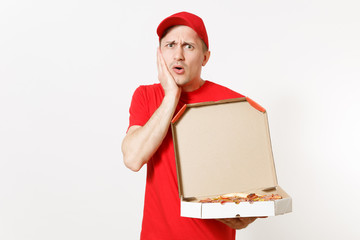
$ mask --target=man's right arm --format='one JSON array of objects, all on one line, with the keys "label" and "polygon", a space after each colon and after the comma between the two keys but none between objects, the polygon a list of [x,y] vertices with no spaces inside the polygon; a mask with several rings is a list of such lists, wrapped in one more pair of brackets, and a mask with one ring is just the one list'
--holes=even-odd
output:
[{"label": "man's right arm", "polygon": [[127,134],[124,139],[122,145],[122,149],[124,160],[125,165],[130,169],[134,171],[139,171],[144,164],[146,164],[161,144],[166,135],[173,115],[178,101],[177,97],[165,96],[160,106],[144,126],[139,126],[135,125],[130,127]]},{"label": "man's right arm", "polygon": [[159,74],[158,78],[164,90],[165,95],[161,104],[144,126],[139,126],[135,125],[130,127],[123,141],[122,146],[123,157],[125,165],[130,169],[134,171],[139,171],[145,163],[146,164],[160,146],[168,131],[170,123],[178,103],[181,91],[180,87],[178,87],[168,69],[162,56],[160,49],[158,49],[157,58],[158,74]]}]

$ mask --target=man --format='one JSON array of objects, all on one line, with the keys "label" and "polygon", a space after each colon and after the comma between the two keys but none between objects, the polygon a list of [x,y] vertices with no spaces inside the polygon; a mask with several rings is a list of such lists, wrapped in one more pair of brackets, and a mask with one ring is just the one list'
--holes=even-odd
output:
[{"label": "man", "polygon": [[141,235],[141,239],[170,240],[184,239],[207,240],[235,240],[235,229],[244,228],[257,218],[241,218],[210,220],[188,218],[180,216],[180,207],[174,150],[171,133],[169,126],[172,118],[184,104],[191,103],[242,97],[242,95],[222,86],[209,81],[204,81],[201,77],[201,69],[208,62],[210,55],[207,32],[202,19],[193,14],[185,12],[179,12],[163,20],[158,27],[157,32],[160,42],[157,52],[158,79],[160,83],[137,88],[133,96],[130,108],[130,122],[127,134],[122,143],[122,148],[125,166],[134,171],[140,170],[147,163],[147,175],[144,210]]}]

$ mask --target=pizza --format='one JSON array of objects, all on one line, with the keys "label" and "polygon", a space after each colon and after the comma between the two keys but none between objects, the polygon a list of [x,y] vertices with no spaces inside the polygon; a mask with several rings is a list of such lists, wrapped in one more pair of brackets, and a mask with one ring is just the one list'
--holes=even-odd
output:
[{"label": "pizza", "polygon": [[229,202],[233,202],[237,204],[241,202],[250,202],[250,203],[262,201],[273,201],[278,200],[283,198],[279,194],[263,195],[258,195],[254,193],[246,194],[248,193],[230,193],[228,194],[220,195],[220,196],[212,198],[208,198],[198,201],[201,203],[219,203],[224,204]]}]

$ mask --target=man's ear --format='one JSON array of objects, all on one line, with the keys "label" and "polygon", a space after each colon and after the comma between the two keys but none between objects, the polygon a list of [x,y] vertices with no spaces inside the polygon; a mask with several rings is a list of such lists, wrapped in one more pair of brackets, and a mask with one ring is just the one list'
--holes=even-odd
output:
[{"label": "man's ear", "polygon": [[206,51],[204,54],[204,58],[203,61],[202,66],[205,66],[207,63],[209,59],[211,54],[210,51]]}]

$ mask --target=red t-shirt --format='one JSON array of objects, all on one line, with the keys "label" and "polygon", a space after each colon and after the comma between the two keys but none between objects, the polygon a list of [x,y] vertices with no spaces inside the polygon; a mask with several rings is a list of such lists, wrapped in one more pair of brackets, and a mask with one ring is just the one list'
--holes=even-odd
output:
[{"label": "red t-shirt", "polygon": [[[235,240],[235,230],[216,220],[188,218],[180,216],[180,200],[179,195],[174,151],[171,131],[169,126],[169,130],[162,144],[147,164],[147,175],[143,218],[141,236],[141,240],[229,240]],[[137,125],[144,126],[149,119],[162,102],[164,96],[164,92],[160,84],[144,86],[138,87],[134,93],[131,104],[130,111],[130,126]],[[175,115],[184,104],[211,101],[216,101],[224,99],[243,97],[242,95],[222,86],[206,80],[202,87],[192,92],[182,92]]]}]

